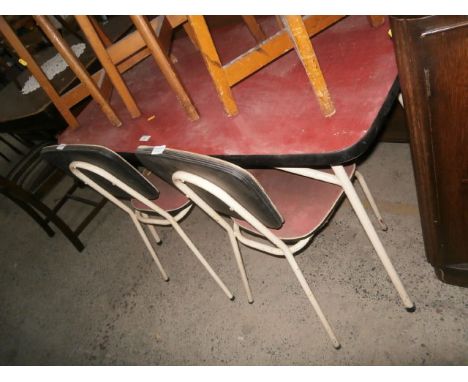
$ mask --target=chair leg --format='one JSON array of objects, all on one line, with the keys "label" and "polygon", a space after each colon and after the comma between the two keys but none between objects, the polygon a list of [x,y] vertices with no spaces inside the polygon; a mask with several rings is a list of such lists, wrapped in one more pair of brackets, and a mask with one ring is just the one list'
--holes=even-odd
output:
[{"label": "chair leg", "polygon": [[106,48],[98,35],[98,33],[93,26],[89,17],[85,15],[76,15],[75,18],[96,55],[112,83],[119,94],[127,109],[133,118],[140,117],[141,113],[134,99],[116,66],[113,62]]},{"label": "chair leg", "polygon": [[200,119],[198,113],[190,97],[181,82],[171,63],[165,55],[155,34],[146,18],[143,16],[130,15],[132,21],[142,37],[161,71],[170,86],[176,94],[178,99],[184,108],[190,120],[193,121]]},{"label": "chair leg", "polygon": [[[157,244],[161,243],[162,241],[154,225],[150,224],[146,224],[146,228],[147,226],[154,239]],[[150,217],[146,214],[142,213],[140,213],[142,217],[146,218]]]},{"label": "chair leg", "polygon": [[219,98],[223,104],[225,112],[230,116],[234,116],[238,114],[238,109],[224,70],[204,17],[199,15],[189,15],[188,19],[191,26],[197,42],[197,45],[204,60],[217,92]]},{"label": "chair leg", "polygon": [[44,219],[32,208],[26,203],[25,203],[19,199],[17,199],[8,194],[5,195],[26,212],[30,217],[34,219],[39,226],[44,230],[49,237],[54,237],[55,233],[50,227]]},{"label": "chair leg", "polygon": [[211,276],[223,291],[230,300],[234,300],[234,297],[230,290],[228,289],[224,283],[214,271],[206,260],[193,243],[180,226],[176,221],[172,219],[171,223],[174,228],[187,245],[192,251],[197,258],[205,268]]},{"label": "chair leg", "polygon": [[267,37],[260,24],[256,21],[255,16],[248,15],[250,16],[243,15],[242,18],[252,36],[254,37],[257,43],[260,43],[264,41]]},{"label": "chair leg", "polygon": [[387,231],[389,229],[388,228],[383,219],[376,203],[368,187],[364,177],[360,172],[356,170],[355,175],[362,189],[368,200],[377,219],[383,231]]},{"label": "chair leg", "polygon": [[199,51],[199,50],[196,38],[192,27],[188,21],[187,21],[183,23],[183,27],[190,40],[195,48],[195,49]]},{"label": "chair leg", "polygon": [[62,219],[43,203],[32,196],[18,187],[12,191],[24,202],[30,204],[34,208],[40,212],[45,215],[45,220],[54,224],[68,239],[75,247],[79,252],[83,251],[84,246],[78,237]]},{"label": "chair leg", "polygon": [[311,42],[308,33],[301,16],[283,16],[283,21],[293,42],[294,42],[295,49],[304,67],[317,99],[322,113],[327,117],[331,116],[336,112],[332,99],[328,90],[327,85]]},{"label": "chair leg", "polygon": [[309,285],[306,280],[295,259],[293,255],[286,245],[284,243],[281,247],[287,260],[298,280],[309,300],[321,322],[332,342],[333,346],[338,350],[341,346],[335,335],[318,302],[312,292]]},{"label": "chair leg", "polygon": [[233,250],[241,277],[245,290],[247,295],[248,301],[251,305],[254,302],[249,284],[242,258],[240,251],[238,242],[232,230],[228,230],[228,233]]},{"label": "chair leg", "polygon": [[341,183],[341,185],[353,208],[376,251],[381,261],[405,306],[407,311],[411,312],[415,310],[415,306],[408,295],[398,275],[389,258],[387,253],[374,228],[346,172],[342,166],[332,166],[333,171]]},{"label": "chair leg", "polygon": [[138,220],[135,214],[131,213],[129,213],[130,217],[137,229],[147,248],[154,260],[159,269],[160,272],[162,276],[165,281],[169,281],[169,278],[166,273],[161,264],[159,259],[156,254],[156,253],[149,240],[145,233],[141,224]]}]

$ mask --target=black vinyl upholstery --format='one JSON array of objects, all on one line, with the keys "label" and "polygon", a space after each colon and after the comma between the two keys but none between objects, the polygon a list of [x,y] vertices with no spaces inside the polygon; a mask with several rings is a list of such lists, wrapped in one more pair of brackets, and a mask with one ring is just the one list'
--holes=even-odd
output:
[{"label": "black vinyl upholstery", "polygon": [[[172,175],[178,171],[184,171],[201,177],[221,188],[231,196],[267,227],[277,229],[283,225],[283,219],[270,199],[256,179],[247,171],[231,163],[215,158],[194,153],[170,149],[164,149],[163,153],[152,155],[153,147],[145,146],[140,146],[135,155],[144,166],[167,182],[172,184]],[[214,209],[220,213],[229,216],[239,218],[237,214],[230,210],[228,206],[211,194],[191,184],[190,187]]]},{"label": "black vinyl upholstery", "polygon": [[[158,198],[159,192],[140,172],[118,154],[103,146],[91,145],[72,144],[68,145],[56,145],[45,147],[41,152],[41,156],[49,162],[72,176],[69,166],[73,161],[80,161],[95,165],[106,171],[145,197],[151,200]],[[124,199],[130,199],[130,195],[125,192],[100,176],[80,168],[81,173],[82,172],[106,190],[116,197]]]}]

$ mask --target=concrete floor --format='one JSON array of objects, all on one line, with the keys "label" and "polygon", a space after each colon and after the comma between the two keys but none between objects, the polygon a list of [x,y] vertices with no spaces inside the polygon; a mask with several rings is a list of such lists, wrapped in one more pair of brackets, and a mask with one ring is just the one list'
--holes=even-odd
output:
[{"label": "concrete floor", "polygon": [[[379,144],[361,167],[389,226],[389,231],[380,235],[409,293],[417,304],[417,310],[412,315],[406,312],[347,201],[343,203],[329,224],[297,259],[342,344],[342,350],[334,350],[285,259],[274,258],[244,247],[242,249],[255,300],[251,306],[247,303],[227,238],[222,230],[197,209],[181,224],[236,296],[235,301],[229,301],[185,246],[181,239],[169,228],[160,228],[163,244],[157,248],[171,280],[165,284],[130,221],[109,203],[81,236],[87,248],[79,254],[60,233],[50,239],[22,212],[4,198],[0,199],[0,364],[17,365],[120,365],[398,365],[468,364],[468,290],[444,284],[437,280],[425,258],[408,144]],[[83,212],[82,206],[70,204],[67,214],[75,215]]]}]

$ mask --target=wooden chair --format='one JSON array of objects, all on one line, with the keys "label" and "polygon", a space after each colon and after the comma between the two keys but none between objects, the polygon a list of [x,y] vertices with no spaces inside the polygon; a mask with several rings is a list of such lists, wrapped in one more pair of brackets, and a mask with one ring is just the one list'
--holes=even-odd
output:
[{"label": "wooden chair", "polygon": [[[93,18],[86,16],[75,16],[77,21],[113,85],[119,94],[133,118],[140,116],[140,111],[121,76],[123,72],[151,54],[188,115],[189,119],[193,121],[200,117],[189,95],[186,91],[171,62],[168,58],[168,54],[172,30],[181,25],[197,47],[192,29],[185,16],[160,16],[154,20],[159,20],[159,24],[150,23],[145,16],[129,16],[137,30],[131,34],[112,44],[106,37]],[[255,38],[259,41],[265,38],[265,35],[252,16],[243,16],[244,21]]]},{"label": "wooden chair", "polygon": [[[236,115],[238,110],[231,91],[231,87],[295,47],[308,76],[317,98],[321,109],[325,116],[330,116],[334,114],[335,110],[311,42],[309,37],[318,33],[322,30],[343,18],[345,16],[311,16],[304,19],[300,16],[282,16],[279,24],[283,28],[274,35],[267,39],[260,39],[261,33],[257,32],[259,45],[225,64],[221,64],[219,56],[203,16],[189,16],[187,17],[204,60],[226,112],[230,116]],[[253,25],[257,25],[256,29],[262,31],[253,17],[248,23],[254,31]]]},{"label": "wooden chair", "polygon": [[[177,187],[222,227],[228,233],[249,303],[254,302],[238,245],[238,241],[248,246],[273,255],[285,257],[329,336],[335,348],[339,348],[340,344],[319,305],[293,255],[305,247],[311,240],[316,232],[326,223],[337,206],[343,194],[347,195],[387,272],[408,311],[414,311],[414,304],[408,296],[353,187],[351,180],[356,175],[383,229],[386,229],[376,205],[362,176],[357,172],[354,164],[347,166],[331,166],[335,175],[329,172],[310,169],[289,168],[256,170],[251,173],[231,163],[203,155],[176,150],[162,148],[157,150],[151,147],[140,147],[135,154],[144,166],[167,182],[173,183]],[[268,240],[271,245],[258,242],[243,235],[243,230]],[[232,225],[222,218],[220,214],[231,218]]]},{"label": "wooden chair", "polygon": [[[132,56],[136,53],[134,48],[123,54],[118,55],[114,46],[110,44],[106,47],[101,39],[103,35],[96,28],[96,23],[93,24],[88,16],[75,16],[77,21],[105,70],[108,74],[113,84],[133,117],[138,117],[140,113],[121,76],[117,65],[120,60],[124,60]],[[156,34],[151,25],[145,16],[135,16],[130,17],[137,30],[133,33],[138,34],[146,46],[145,51],[150,53],[184,108],[190,120],[197,120],[199,117],[196,109],[193,103],[181,82],[172,64],[166,55],[162,46]],[[125,45],[133,44],[132,39],[127,37],[117,43],[124,44],[119,47],[123,50]]]},{"label": "wooden chair", "polygon": [[[149,22],[144,16],[130,16],[137,30],[114,43],[110,41],[94,19],[83,16],[76,16],[78,21],[104,69],[102,69],[92,75],[88,73],[61,35],[46,16],[33,16],[38,25],[67,63],[80,81],[79,85],[60,96],[42,70],[4,18],[0,15],[0,31],[22,59],[27,62],[27,66],[72,129],[79,126],[78,122],[69,109],[85,98],[91,95],[113,125],[120,126],[121,122],[115,111],[109,103],[113,84],[123,100],[132,117],[136,118],[141,114],[121,75],[125,72],[151,54],[154,58],[188,114],[189,119],[194,120],[198,119],[198,114],[165,53],[168,49],[171,28],[164,16],[160,16]],[[164,43],[159,42],[158,37],[164,34]]]},{"label": "wooden chair", "polygon": [[[124,59],[133,59],[133,65],[151,54],[169,84],[184,108],[190,120],[197,120],[199,115],[167,55],[169,48],[172,30],[182,25],[194,44],[198,47],[191,27],[187,22],[187,18],[183,16],[159,16],[162,18],[157,28],[150,24],[145,16],[129,16],[137,30],[130,35],[115,43],[111,44],[93,19],[88,16],[75,16],[78,23],[111,81],[133,118],[140,116],[140,112],[136,104],[120,74],[123,70],[118,67]],[[252,34],[258,42],[265,39],[265,34],[261,28],[255,21],[254,16],[241,16]],[[127,69],[126,64],[122,67]],[[161,39],[157,38],[159,33]]]},{"label": "wooden chair", "polygon": [[[153,225],[172,226],[229,299],[233,299],[233,295],[214,271],[180,226],[178,222],[188,214],[192,206],[189,200],[174,187],[169,187],[156,177],[144,176],[128,162],[116,153],[102,146],[88,145],[56,145],[43,148],[41,154],[47,161],[64,171],[68,172],[86,184],[128,214],[156,264],[164,280],[168,282],[169,278],[160,261],[143,228],[142,224],[148,227],[153,237],[158,244],[161,240]],[[131,206],[126,205],[125,200],[132,200]]]},{"label": "wooden chair", "polygon": [[78,127],[78,122],[70,110],[72,104],[66,102],[56,91],[41,68],[23,44],[14,31],[6,21],[3,16],[0,16],[0,31],[8,42],[22,59],[27,63],[27,67],[57,108],[70,127],[74,128]]},{"label": "wooden chair", "polygon": [[[79,236],[106,203],[106,198],[96,201],[76,195],[76,191],[84,186],[81,182],[74,181],[55,205],[51,207],[44,202],[45,197],[51,193],[54,188],[58,186],[65,177],[64,173],[41,159],[40,153],[43,148],[51,144],[50,141],[36,143],[27,141],[10,134],[1,134],[0,139],[0,162],[7,162],[6,166],[1,166],[7,170],[0,172],[0,193],[9,199],[25,212],[51,237],[56,235],[50,224],[59,229],[75,247],[80,252],[85,248]],[[81,222],[74,229],[60,217],[59,213],[68,201],[73,201],[93,207]]]},{"label": "wooden chair", "polygon": [[[242,16],[252,34],[256,37],[258,45],[238,57],[223,65],[221,62],[209,30],[203,16],[188,16],[193,35],[192,39],[196,40],[221,101],[227,114],[232,117],[238,113],[238,109],[231,91],[233,86],[282,55],[294,48],[300,58],[315,94],[323,115],[329,117],[335,113],[335,108],[313,47],[309,38],[346,16],[309,16],[304,18],[295,15],[275,17],[280,30],[268,39],[253,16]],[[376,28],[384,22],[383,16],[369,16],[369,23]]]}]

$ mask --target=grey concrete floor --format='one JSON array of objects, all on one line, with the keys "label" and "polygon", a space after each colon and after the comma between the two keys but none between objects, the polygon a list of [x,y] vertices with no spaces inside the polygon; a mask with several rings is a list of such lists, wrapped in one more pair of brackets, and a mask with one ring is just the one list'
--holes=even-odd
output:
[{"label": "grey concrete floor", "polygon": [[[401,365],[468,364],[468,289],[447,285],[437,280],[425,258],[409,150],[406,144],[380,144],[361,167],[389,226],[389,231],[379,233],[401,278],[418,309],[411,315],[404,310],[395,291],[347,201],[343,203],[329,224],[297,259],[342,344],[342,350],[334,350],[286,261],[242,247],[242,251],[255,299],[252,305],[247,303],[227,237],[219,227],[197,208],[181,225],[237,297],[229,302],[175,232],[168,228],[159,229],[164,243],[156,248],[172,280],[164,282],[131,223],[121,211],[108,204],[81,236],[87,248],[79,254],[60,233],[50,239],[22,212],[4,198],[0,199],[0,364],[19,365],[97,364],[114,365]],[[67,213],[71,218],[84,212],[82,206],[70,204]]]}]

